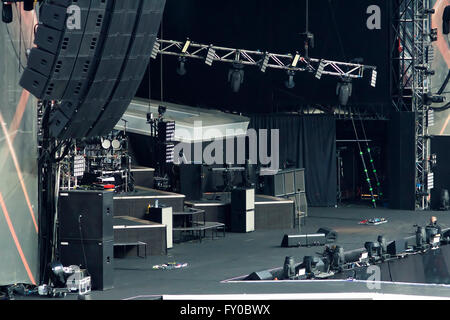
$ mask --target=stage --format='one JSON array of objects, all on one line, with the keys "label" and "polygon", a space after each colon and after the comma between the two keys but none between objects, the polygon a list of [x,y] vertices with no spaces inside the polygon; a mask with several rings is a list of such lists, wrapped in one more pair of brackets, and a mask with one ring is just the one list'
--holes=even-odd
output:
[{"label": "stage", "polygon": [[[186,295],[214,295],[220,299],[220,295],[243,294],[281,294],[277,297],[282,299],[283,295],[294,294],[298,298],[311,299],[332,298],[345,298],[344,293],[363,293],[362,298],[372,299],[369,295],[378,294],[408,295],[450,298],[450,286],[438,285],[406,284],[382,282],[379,288],[370,289],[365,282],[341,280],[325,281],[270,281],[237,282],[233,279],[258,271],[281,267],[286,256],[293,256],[298,263],[307,255],[315,255],[323,251],[323,247],[280,248],[281,241],[284,234],[298,234],[298,229],[285,229],[283,230],[258,230],[246,234],[226,232],[226,238],[206,239],[200,243],[196,241],[174,244],[173,249],[168,250],[167,256],[153,256],[143,259],[135,256],[114,260],[114,289],[103,291],[92,291],[92,300],[150,300],[161,296]],[[383,234],[388,241],[413,235],[415,231],[414,224],[423,225],[427,224],[430,216],[435,215],[443,229],[450,227],[450,216],[448,212],[423,212],[397,211],[385,209],[374,209],[358,206],[335,208],[311,208],[300,233],[312,233],[321,227],[329,227],[338,232],[337,244],[343,246],[346,251],[363,247],[365,241],[375,241],[378,235]],[[154,270],[152,266],[169,262],[188,263],[188,267],[172,270]],[[389,222],[376,226],[358,225],[359,220],[373,217],[385,217]],[[76,299],[76,295],[66,297],[66,299]]]}]

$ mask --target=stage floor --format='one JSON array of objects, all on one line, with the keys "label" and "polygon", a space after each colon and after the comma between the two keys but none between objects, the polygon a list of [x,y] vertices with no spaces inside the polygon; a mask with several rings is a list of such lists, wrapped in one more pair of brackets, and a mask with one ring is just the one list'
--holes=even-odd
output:
[{"label": "stage floor", "polygon": [[[338,243],[347,251],[363,247],[365,241],[375,241],[379,234],[385,235],[388,241],[416,234],[413,224],[424,225],[428,223],[430,216],[435,215],[443,229],[450,227],[450,212],[424,212],[396,211],[384,209],[373,209],[365,207],[348,206],[337,208],[310,208],[308,217],[300,232],[294,229],[286,230],[271,230],[257,231],[247,234],[227,233],[225,238],[205,239],[201,242],[189,242],[176,244],[168,252],[168,256],[151,256],[146,259],[138,258],[115,259],[114,289],[102,292],[98,291],[92,292],[92,300],[132,300],[153,299],[157,296],[168,295],[219,295],[242,294],[305,294],[346,292],[347,293],[375,293],[441,297],[450,297],[450,286],[436,285],[381,283],[379,289],[369,289],[367,283],[351,281],[293,281],[287,282],[277,281],[268,283],[264,282],[232,282],[233,278],[259,271],[281,267],[286,256],[293,256],[296,262],[301,262],[304,256],[323,252],[323,247],[299,248],[282,248],[280,245],[284,234],[315,233],[319,227],[329,227],[338,232]],[[188,263],[186,268],[167,270],[153,270],[152,266],[169,262]],[[375,217],[383,217],[388,219],[388,223],[376,226],[358,225],[359,220]],[[322,296],[306,296],[315,299]],[[76,299],[75,295],[66,299]]]}]

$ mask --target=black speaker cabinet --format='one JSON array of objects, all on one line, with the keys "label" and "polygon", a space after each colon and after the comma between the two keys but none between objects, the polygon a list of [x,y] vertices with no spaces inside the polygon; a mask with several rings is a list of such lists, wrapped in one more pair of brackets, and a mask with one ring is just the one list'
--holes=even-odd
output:
[{"label": "black speaker cabinet", "polygon": [[113,239],[113,197],[114,193],[109,191],[65,191],[60,192],[58,206],[59,228],[59,238],[64,239],[105,240],[109,240]]},{"label": "black speaker cabinet", "polygon": [[271,272],[267,271],[261,271],[259,272],[254,272],[249,275],[245,280],[255,281],[258,280],[273,280],[274,278],[274,277]]},{"label": "black speaker cabinet", "polygon": [[76,265],[87,269],[91,277],[92,287],[95,290],[103,290],[112,289],[114,285],[113,255],[114,253],[113,249],[114,241],[112,240],[102,241],[88,240],[80,241],[82,240],[62,239],[59,241],[60,249],[61,263],[65,266]]},{"label": "black speaker cabinet", "polygon": [[203,195],[203,179],[202,164],[180,164],[180,193],[185,195],[187,200],[200,200]]},{"label": "black speaker cabinet", "polygon": [[405,239],[399,239],[391,242],[387,245],[387,253],[390,255],[396,255],[405,252],[408,246],[408,241]]},{"label": "black speaker cabinet", "polygon": [[235,212],[254,210],[255,208],[255,191],[254,189],[246,188],[238,188],[231,191],[231,207],[232,211],[237,211]]},{"label": "black speaker cabinet", "polygon": [[232,190],[231,195],[231,232],[251,232],[255,230],[255,193],[254,189],[240,188]]},{"label": "black speaker cabinet", "polygon": [[326,241],[326,238],[324,233],[317,233],[315,234],[292,235],[284,235],[281,245],[281,247],[291,247],[308,246],[325,245]]}]

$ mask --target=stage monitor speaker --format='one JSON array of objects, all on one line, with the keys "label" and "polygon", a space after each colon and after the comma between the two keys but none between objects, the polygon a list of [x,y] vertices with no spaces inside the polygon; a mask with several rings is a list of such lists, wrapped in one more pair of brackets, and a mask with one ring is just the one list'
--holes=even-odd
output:
[{"label": "stage monitor speaker", "polygon": [[246,188],[238,188],[231,191],[231,210],[235,212],[243,212],[256,209],[255,208],[255,191],[254,189]]},{"label": "stage monitor speaker", "polygon": [[324,233],[317,233],[315,234],[292,235],[284,235],[283,239],[282,240],[281,247],[293,247],[306,246],[325,245],[327,241]]},{"label": "stage monitor speaker", "polygon": [[113,198],[114,192],[106,191],[66,191],[60,193],[58,204],[59,230],[59,236],[61,239],[90,240],[109,240],[113,239],[113,218],[114,214],[113,207]]},{"label": "stage monitor speaker", "polygon": [[204,184],[203,166],[200,164],[182,164],[179,166],[180,178],[180,193],[186,196],[186,200],[201,200],[203,196]]},{"label": "stage monitor speaker", "polygon": [[61,262],[64,266],[76,265],[87,269],[91,277],[92,287],[95,290],[103,290],[112,289],[114,285],[114,277],[113,260],[114,248],[113,250],[114,240],[101,241],[91,240],[84,240],[60,239],[59,243]]},{"label": "stage monitor speaker", "polygon": [[233,232],[237,232],[244,233],[253,232],[255,229],[255,213],[254,209],[249,211],[232,211],[231,214],[231,225],[230,230]]},{"label": "stage monitor speaker", "polygon": [[337,241],[338,235],[339,234],[335,231],[329,228],[323,227],[324,228],[319,228],[316,233],[321,234],[325,234],[326,241],[329,243],[331,243]]},{"label": "stage monitor speaker", "polygon": [[408,247],[408,241],[405,239],[399,239],[397,240],[391,241],[387,246],[387,254],[394,256],[404,252]]},{"label": "stage monitor speaker", "polygon": [[[49,119],[49,131],[54,138],[63,139],[102,136],[109,133],[120,119],[137,91],[148,65],[151,51],[156,40],[166,0],[129,0],[125,1],[105,0],[69,0],[65,1],[45,1],[40,9],[40,17],[35,39],[35,47],[31,49],[27,65],[19,84],[39,99],[57,101]],[[81,10],[72,12],[72,5],[76,5]]]},{"label": "stage monitor speaker", "polygon": [[260,280],[273,280],[274,278],[271,272],[267,271],[262,271],[258,272],[254,272],[249,275],[245,280],[255,281]]}]

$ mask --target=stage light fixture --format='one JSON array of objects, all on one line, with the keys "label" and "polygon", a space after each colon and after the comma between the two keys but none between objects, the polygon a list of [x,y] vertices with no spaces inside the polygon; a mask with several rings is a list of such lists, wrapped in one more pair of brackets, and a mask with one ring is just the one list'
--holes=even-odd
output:
[{"label": "stage light fixture", "polygon": [[430,35],[431,41],[434,42],[438,40],[438,30],[439,29],[435,28],[431,30]]},{"label": "stage light fixture", "polygon": [[415,66],[415,69],[421,71],[423,71],[427,76],[432,75],[430,76],[435,75],[435,71],[430,69],[427,65],[421,64],[423,65],[419,65]]},{"label": "stage light fixture", "polygon": [[216,56],[216,52],[215,51],[211,46],[208,50],[208,51],[205,62],[207,65],[212,66],[213,61]]},{"label": "stage light fixture", "polygon": [[450,208],[450,199],[449,192],[447,189],[443,189],[441,190],[440,203],[440,210],[448,211]]},{"label": "stage light fixture", "polygon": [[260,71],[264,73],[266,70],[269,62],[270,56],[267,52],[264,56],[263,60],[262,61],[261,67]]},{"label": "stage light fixture", "polygon": [[379,244],[379,253],[378,253],[380,256],[386,254],[387,250],[387,242],[384,236],[380,235],[377,237],[377,241]]},{"label": "stage light fixture", "polygon": [[157,56],[159,52],[161,44],[157,41],[155,41],[152,51],[151,56],[152,59],[156,59]]},{"label": "stage light fixture", "polygon": [[378,70],[374,69],[372,70],[371,85],[371,86],[375,88],[376,87],[377,79],[377,71]]},{"label": "stage light fixture", "polygon": [[419,226],[416,230],[416,247],[418,248],[422,248],[424,244],[426,239],[426,235],[425,230],[424,228]]},{"label": "stage light fixture", "polygon": [[430,93],[426,93],[428,94],[424,94],[423,97],[422,102],[423,100],[424,105],[431,105],[434,103],[441,103],[445,102],[446,99],[445,96],[435,96]]},{"label": "stage light fixture", "polygon": [[179,57],[179,62],[176,72],[177,70],[177,74],[181,76],[184,76],[187,72],[185,65],[186,59],[185,57]]},{"label": "stage light fixture", "polygon": [[336,93],[338,97],[340,105],[342,106],[346,106],[352,94],[352,83],[350,78],[343,78],[338,82],[336,90]]},{"label": "stage light fixture", "polygon": [[322,60],[321,61],[315,75],[316,78],[320,80],[322,76],[326,63]]},{"label": "stage light fixture", "polygon": [[297,51],[297,53],[295,55],[291,64],[291,67],[296,68],[301,56],[300,55]]},{"label": "stage light fixture", "polygon": [[285,81],[285,86],[289,89],[293,89],[295,86],[294,78],[295,72],[296,71],[290,70],[287,72],[288,76],[288,80]]},{"label": "stage light fixture", "polygon": [[244,80],[244,74],[243,65],[239,64],[234,64],[232,69],[229,70],[228,77],[228,82],[230,83],[232,91],[235,93],[239,92],[241,84],[243,84]]},{"label": "stage light fixture", "polygon": [[289,256],[285,258],[285,260],[283,268],[283,278],[286,279],[293,279],[291,278],[295,277],[295,262],[293,257],[291,256]]},{"label": "stage light fixture", "polygon": [[11,3],[3,2],[2,7],[2,21],[5,23],[11,23],[13,20],[13,14],[12,7]]},{"label": "stage light fixture", "polygon": [[184,53],[186,53],[191,43],[192,42],[188,39],[190,38],[188,38],[185,43],[183,47],[181,52]]}]

